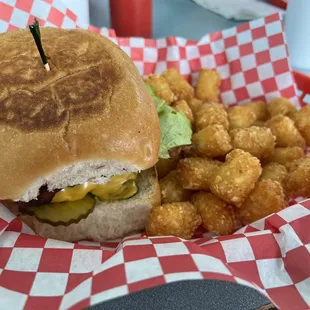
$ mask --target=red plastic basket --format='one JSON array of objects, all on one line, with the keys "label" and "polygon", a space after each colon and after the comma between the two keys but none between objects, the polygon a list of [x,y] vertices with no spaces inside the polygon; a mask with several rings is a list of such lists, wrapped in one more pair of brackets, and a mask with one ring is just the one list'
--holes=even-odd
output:
[{"label": "red plastic basket", "polygon": [[294,75],[298,90],[301,92],[300,99],[302,105],[308,104],[305,101],[305,97],[308,95],[310,95],[310,75],[305,74],[299,71],[294,71]]},{"label": "red plastic basket", "polygon": [[270,3],[283,9],[286,9],[287,7],[288,0],[269,0]]}]

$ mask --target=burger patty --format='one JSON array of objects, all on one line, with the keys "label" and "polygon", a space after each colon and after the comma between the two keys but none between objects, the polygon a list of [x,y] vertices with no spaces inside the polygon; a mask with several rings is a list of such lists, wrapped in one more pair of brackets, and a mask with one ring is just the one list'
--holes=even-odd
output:
[{"label": "burger patty", "polygon": [[42,186],[39,191],[39,195],[38,195],[37,199],[32,200],[28,202],[25,202],[19,201],[15,203],[21,208],[32,206],[39,206],[50,203],[55,195],[59,190],[57,189],[51,192],[52,191],[48,191],[47,186]]}]

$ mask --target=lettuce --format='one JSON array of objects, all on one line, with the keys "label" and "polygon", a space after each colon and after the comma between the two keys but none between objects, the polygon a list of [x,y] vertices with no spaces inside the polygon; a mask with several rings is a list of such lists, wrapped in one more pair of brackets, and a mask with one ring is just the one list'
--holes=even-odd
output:
[{"label": "lettuce", "polygon": [[170,158],[169,150],[175,147],[191,144],[192,131],[190,122],[182,112],[177,112],[171,107],[165,104],[165,102],[157,97],[156,96],[151,86],[147,85],[149,91],[156,105],[160,123],[161,137],[160,149],[159,156],[161,158]]}]

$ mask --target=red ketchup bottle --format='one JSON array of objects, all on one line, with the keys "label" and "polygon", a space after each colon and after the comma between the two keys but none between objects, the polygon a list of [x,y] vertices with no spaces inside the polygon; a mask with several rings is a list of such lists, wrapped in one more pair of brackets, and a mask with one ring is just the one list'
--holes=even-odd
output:
[{"label": "red ketchup bottle", "polygon": [[137,37],[152,38],[152,0],[110,0],[110,11],[112,28],[115,29],[117,36],[122,37]]}]

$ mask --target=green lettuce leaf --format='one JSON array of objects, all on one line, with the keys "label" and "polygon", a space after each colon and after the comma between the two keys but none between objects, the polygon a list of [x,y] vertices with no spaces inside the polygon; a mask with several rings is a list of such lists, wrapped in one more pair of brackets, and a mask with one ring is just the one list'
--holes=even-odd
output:
[{"label": "green lettuce leaf", "polygon": [[165,102],[157,97],[156,96],[151,86],[147,84],[148,89],[153,99],[156,104],[160,123],[161,137],[160,149],[159,156],[161,158],[170,158],[169,150],[175,147],[192,144],[191,143],[192,132],[190,122],[186,117],[183,112],[177,112],[171,107],[165,104]]}]

